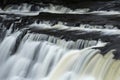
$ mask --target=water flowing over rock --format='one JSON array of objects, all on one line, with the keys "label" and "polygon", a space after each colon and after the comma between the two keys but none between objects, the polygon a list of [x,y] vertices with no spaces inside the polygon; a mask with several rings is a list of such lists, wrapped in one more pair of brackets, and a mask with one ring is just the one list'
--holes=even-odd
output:
[{"label": "water flowing over rock", "polygon": [[120,26],[120,22],[119,16],[120,18],[119,5],[120,1],[114,0],[116,1],[98,0],[97,1],[91,0],[60,0],[31,0],[33,1],[25,0],[20,1],[16,0],[12,2],[11,0],[4,0],[1,5],[0,14],[0,80],[120,80]]}]

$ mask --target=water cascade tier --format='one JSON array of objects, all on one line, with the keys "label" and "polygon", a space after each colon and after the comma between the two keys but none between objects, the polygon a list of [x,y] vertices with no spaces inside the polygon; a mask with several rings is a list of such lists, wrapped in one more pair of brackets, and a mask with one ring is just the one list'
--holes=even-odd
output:
[{"label": "water cascade tier", "polygon": [[[89,5],[85,6],[82,5],[78,7],[73,9],[73,6],[66,0],[66,2],[61,1],[59,5],[57,0],[51,0],[51,2],[47,2],[47,0],[40,2],[27,2],[23,3],[24,1],[17,4],[16,2],[10,3],[5,0],[3,5],[0,4],[1,8],[0,9],[0,80],[120,80],[120,25],[120,21],[119,17],[120,13],[118,7],[119,7],[120,1],[114,0],[116,1],[103,2],[95,1],[93,6],[91,1]],[[104,4],[102,8],[101,6],[96,7],[95,3],[101,5],[99,4]],[[74,3],[79,2],[78,0],[75,0]],[[68,2],[69,6],[65,4]]]}]

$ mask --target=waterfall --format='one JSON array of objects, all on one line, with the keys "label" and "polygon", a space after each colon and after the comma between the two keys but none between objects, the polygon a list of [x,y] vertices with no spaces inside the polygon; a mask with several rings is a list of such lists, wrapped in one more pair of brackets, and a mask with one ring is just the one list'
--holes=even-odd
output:
[{"label": "waterfall", "polygon": [[[7,79],[11,80],[19,78],[21,79],[26,77],[31,78],[44,77],[48,75],[52,68],[54,68],[54,67],[60,59],[63,54],[67,51],[67,49],[63,49],[57,46],[52,44],[45,41],[36,41],[30,37],[19,45],[22,45],[19,47],[17,52],[13,55],[9,56],[10,54],[9,52],[10,52],[9,47],[10,48],[12,48],[13,44],[13,43],[14,42],[15,45],[15,41],[16,37],[14,40],[13,34],[12,36],[7,37],[5,38],[2,43],[5,44],[7,40],[8,44],[9,43],[11,43],[10,47],[8,45],[8,50],[6,53],[5,51],[4,49],[1,49],[1,51],[4,51],[5,53],[1,53],[1,57],[3,57],[0,59],[4,59],[8,58],[7,59],[6,61],[1,61],[5,63],[2,65],[0,71],[1,69],[2,74],[0,74],[0,78],[3,80],[7,80]],[[13,36],[13,40],[13,42],[10,42],[12,41],[8,42],[9,38],[10,37],[10,41]],[[6,45],[2,45],[1,43],[2,48],[6,47]],[[11,66],[11,70],[8,70],[10,68]],[[7,69],[9,72],[6,72]],[[4,58],[3,56],[4,54],[5,56]],[[10,57],[5,57],[7,56],[8,56]],[[11,64],[9,63],[10,61],[11,63]]]},{"label": "waterfall", "polygon": [[[79,39],[76,41],[66,41],[65,39],[61,39],[56,37],[44,34],[26,33],[22,39],[16,51],[14,53],[13,50],[14,48],[17,43],[16,44],[17,39],[20,35],[23,32],[19,31],[18,32],[10,33],[10,35],[6,36],[0,45],[0,71],[0,79],[3,80],[103,80],[101,79],[108,80],[115,80],[119,79],[119,70],[116,74],[116,71],[119,67],[120,62],[113,59],[114,55],[113,54],[114,49],[109,52],[105,54],[107,55],[102,56],[100,50],[94,49],[92,49],[93,47],[104,46],[103,42],[99,41],[85,40]],[[111,78],[108,77],[112,74]],[[113,69],[114,66],[114,71]]]},{"label": "waterfall", "polygon": [[14,49],[17,38],[20,34],[20,32],[16,32],[18,33],[13,34],[10,36],[5,37],[5,39],[1,42],[0,47],[0,56],[1,54],[0,59],[0,63],[2,66],[2,62],[3,64],[8,58],[8,56],[9,58],[12,53],[13,49]]},{"label": "waterfall", "polygon": [[[109,74],[112,75],[110,71],[114,71],[110,69],[115,66],[115,70],[118,69],[119,65],[119,61],[115,61],[113,58],[114,56],[112,51],[109,52],[104,56],[101,55],[99,50],[92,49],[92,47],[99,46],[104,46],[102,45],[104,44],[99,41],[96,45],[96,42],[94,43],[90,46],[85,46],[80,48],[80,46],[86,45],[86,42],[88,45],[88,41],[83,43],[81,42],[84,40],[73,41],[71,45],[71,41],[65,41],[60,39],[53,36],[49,36],[44,34],[38,34],[28,33],[25,35],[21,41],[17,50],[13,55],[10,55],[12,51],[12,49],[14,49],[15,42],[20,34],[20,32],[17,32],[5,37],[0,46],[2,47],[0,48],[2,52],[0,52],[1,65],[0,69],[1,73],[0,75],[0,79],[5,80],[22,80],[20,79],[27,80],[52,80],[89,80],[87,79],[94,80],[99,80],[103,79],[108,80],[109,78]],[[117,73],[115,74],[117,75],[112,76],[112,78],[118,78]],[[79,41],[79,45],[75,42],[77,42]],[[74,47],[76,46],[76,43],[78,47]],[[77,49],[81,49],[82,50],[77,50]],[[7,45],[4,44],[8,43],[7,44]],[[9,43],[9,47],[8,45]]]},{"label": "waterfall", "polygon": [[[0,19],[1,17],[0,24],[0,80],[120,80],[120,62],[119,58],[120,58],[119,54],[120,50],[119,51],[120,46],[119,44],[120,34],[119,25],[106,24],[102,25],[98,24],[94,25],[88,20],[91,24],[85,24],[86,20],[82,19],[87,14],[87,18],[92,15],[92,17],[97,15],[106,20],[110,23],[119,23],[111,20],[115,20],[110,16],[119,15],[119,12],[115,11],[90,11],[90,8],[83,8],[73,9],[63,6],[50,4],[46,5],[42,3],[35,5],[25,3],[17,5],[10,5],[0,10]],[[71,14],[82,15],[81,19],[83,23],[78,23],[79,19],[74,25],[70,26],[75,20],[71,18],[67,19],[72,23],[70,25],[64,17],[64,21],[60,21],[53,16],[51,20],[41,20],[38,19],[40,13],[44,16],[47,12],[47,16],[51,18],[50,14],[57,15],[61,15],[61,14],[66,16],[66,14],[73,16],[76,16]],[[95,22],[100,21],[95,18]],[[104,18],[105,15],[109,18]],[[55,18],[58,22],[54,21]]]}]

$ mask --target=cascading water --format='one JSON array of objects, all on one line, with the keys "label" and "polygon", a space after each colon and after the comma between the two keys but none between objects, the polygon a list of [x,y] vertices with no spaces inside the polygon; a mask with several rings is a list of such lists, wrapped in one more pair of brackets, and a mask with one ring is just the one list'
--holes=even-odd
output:
[{"label": "cascading water", "polygon": [[[107,55],[103,57],[98,50],[91,49],[91,48],[89,45],[84,47],[90,47],[88,48],[83,49],[79,50],[75,50],[75,48],[78,49],[80,49],[80,46],[85,45],[89,43],[85,41],[83,45],[82,40],[78,40],[77,42],[81,43],[79,44],[74,42],[71,44],[71,40],[70,42],[67,42],[58,38],[54,38],[54,37],[42,34],[31,34],[27,33],[22,40],[18,49],[13,55],[10,55],[13,48],[15,44],[15,42],[17,38],[20,34],[20,32],[18,32],[5,37],[0,46],[1,46],[1,54],[0,59],[2,59],[0,71],[1,71],[0,78],[2,80],[22,80],[20,79],[27,80],[45,80],[43,79],[51,80],[82,80],[87,80],[86,77],[84,76],[88,76],[87,78],[93,80],[99,80],[105,78],[105,80],[107,80],[107,76],[106,79],[102,74],[107,72],[110,74],[109,68],[113,61],[113,65],[114,63],[114,59],[112,59],[113,57],[112,52],[107,53]],[[96,42],[91,45],[92,46],[97,46]],[[107,66],[108,68],[106,72],[103,70],[106,69]],[[66,45],[71,45],[71,47],[72,48],[69,48],[70,46],[66,47],[68,46]],[[76,43],[79,48],[75,47],[76,45]],[[7,47],[5,44],[7,42]],[[102,66],[98,64],[103,64]],[[115,78],[118,78],[114,76],[112,76]],[[72,52],[70,49],[73,49]],[[11,40],[12,41],[7,41],[9,40]],[[8,46],[9,43],[10,46]],[[64,44],[59,44],[62,43]],[[61,47],[63,47],[64,45],[64,48]],[[5,57],[2,56],[4,55]],[[93,65],[94,63],[94,67]]]},{"label": "cascading water", "polygon": [[[29,40],[29,37],[28,40],[25,41],[24,44],[20,44],[22,45],[15,54],[16,55],[13,55],[6,60],[2,66],[0,70],[2,71],[0,72],[3,72],[0,76],[1,79],[4,80],[14,80],[12,79],[16,80],[17,78],[21,79],[28,76],[28,78],[32,76],[34,77],[31,78],[33,78],[39,74],[41,74],[42,77],[43,75],[43,77],[47,75],[50,69],[48,68],[51,68],[58,62],[60,58],[66,51],[65,49],[61,49],[58,47],[46,42],[35,41]],[[10,72],[3,71],[7,69],[8,70],[11,66],[11,70],[8,71]],[[37,75],[33,76],[35,74],[32,73],[37,73],[36,71],[38,71],[38,73]],[[49,64],[52,63],[53,59],[54,61],[53,63],[54,65]],[[8,56],[8,53],[3,54]],[[11,62],[11,64],[7,63],[10,62]],[[5,59],[4,56],[3,59]],[[41,69],[40,70],[40,71],[37,70]],[[3,46],[2,44],[1,46]],[[29,71],[29,75],[28,73]],[[58,55],[55,55],[56,54]]]},{"label": "cascading water", "polygon": [[4,63],[7,58],[8,60],[8,56],[9,58],[11,53],[12,54],[13,49],[14,49],[17,37],[20,35],[20,32],[16,32],[18,33],[13,34],[10,36],[5,37],[5,38],[0,45],[0,56],[1,54],[0,58],[0,62],[1,66],[3,62]]},{"label": "cascading water", "polygon": [[[120,80],[120,61],[117,59],[115,59],[115,48],[108,47],[108,48],[103,49],[108,43],[110,47],[110,42],[114,42],[113,38],[111,41],[111,36],[116,38],[117,35],[118,39],[119,39],[120,32],[118,28],[111,25],[107,25],[107,24],[103,26],[86,24],[80,24],[80,25],[76,27],[72,26],[71,27],[66,25],[66,23],[60,22],[57,23],[53,25],[51,22],[43,21],[44,22],[33,21],[33,23],[27,26],[21,23],[22,19],[18,21],[13,21],[10,25],[8,29],[4,25],[4,23],[0,29],[0,80]],[[95,12],[89,12],[89,9],[80,9],[72,10],[68,8],[61,6],[49,5],[46,7],[36,7],[37,11],[33,12],[32,17],[38,13],[41,12],[49,12],[62,14],[63,13],[75,14],[76,13],[80,14],[89,13],[97,13],[97,11]],[[32,12],[32,5],[24,4],[20,5],[10,6],[7,9],[7,7],[2,10],[1,9],[1,13],[9,13],[9,15],[12,13],[16,12],[17,14],[26,14],[28,16],[32,16],[28,14]],[[18,15],[20,19],[26,15],[20,16],[22,15]],[[16,18],[16,16],[12,16],[12,20]],[[8,16],[4,16],[5,19],[9,18]],[[22,25],[17,25],[16,23],[20,23]],[[104,11],[99,14],[104,14]],[[2,19],[3,23],[6,20]],[[19,28],[16,29],[16,24]],[[106,36],[107,40],[103,38],[105,38]],[[109,52],[107,50],[110,48]],[[87,36],[89,37],[87,39],[86,36]],[[84,36],[84,34],[88,35]],[[97,35],[99,36],[95,36],[95,34]]]}]

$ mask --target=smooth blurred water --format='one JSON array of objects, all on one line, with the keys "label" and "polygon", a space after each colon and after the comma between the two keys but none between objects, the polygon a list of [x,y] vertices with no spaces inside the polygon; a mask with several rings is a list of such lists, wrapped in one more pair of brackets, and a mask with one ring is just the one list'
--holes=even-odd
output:
[{"label": "smooth blurred water", "polygon": [[[60,38],[44,34],[31,33],[27,32],[20,40],[19,37],[21,33],[23,32],[19,31],[12,32],[13,27],[13,23],[8,30],[6,30],[5,36],[2,41],[1,39],[0,48],[0,80],[120,80],[120,61],[118,60],[113,59],[114,55],[113,56],[114,50],[109,51],[106,55],[102,56],[100,50],[96,49],[92,49],[95,47],[98,47],[106,45],[105,44],[99,40],[100,41],[92,40],[87,40],[79,39],[75,41],[62,39]],[[50,24],[50,22],[36,23],[36,22],[29,26],[31,28],[35,26],[39,28],[40,29],[57,29],[62,30],[60,29],[73,30],[82,30],[90,32],[95,31],[102,31],[108,35],[120,34],[120,31],[115,28],[111,25],[105,25],[101,27],[102,26],[95,25],[97,26],[92,26],[88,24],[80,24],[80,26],[76,28],[74,27],[70,27],[66,26],[62,23],[59,23],[55,25]],[[49,7],[41,8],[39,8],[38,12],[42,12],[63,13],[71,13],[69,14],[77,13],[81,14],[86,13],[90,9],[82,9],[72,10],[68,8],[61,6],[56,6],[50,5]],[[31,14],[30,10],[32,6],[27,4],[23,4],[19,6],[17,5],[13,6],[9,6],[9,7],[4,9],[4,11],[9,12],[13,12],[25,14]],[[107,13],[103,11],[102,10],[101,14],[109,14],[108,11]],[[104,26],[106,29],[102,30]],[[100,13],[98,12],[91,12],[94,13]],[[21,43],[17,44],[17,42],[18,41]],[[14,51],[15,47],[16,49],[18,50]],[[35,15],[38,14],[37,11]],[[114,29],[115,30],[111,30],[109,29]],[[18,48],[15,46],[18,45]],[[113,13],[110,14],[111,16]]]}]

